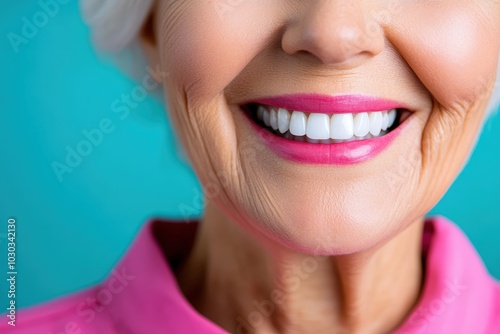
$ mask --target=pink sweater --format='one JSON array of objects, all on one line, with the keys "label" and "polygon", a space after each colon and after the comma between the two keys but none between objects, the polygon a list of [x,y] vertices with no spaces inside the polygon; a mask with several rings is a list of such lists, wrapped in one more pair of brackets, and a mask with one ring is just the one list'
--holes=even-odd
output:
[{"label": "pink sweater", "polygon": [[[58,334],[109,333],[187,333],[219,334],[227,332],[199,314],[186,300],[180,292],[172,269],[184,259],[192,245],[197,223],[175,223],[163,221],[153,221],[146,224],[122,260],[103,283],[85,291],[19,312],[16,316],[16,327],[7,324],[8,320],[4,314],[0,323],[0,333]],[[472,244],[458,227],[444,218],[436,217],[426,221],[423,240],[423,255],[425,266],[425,278],[424,289],[419,301],[413,312],[395,333],[467,334],[500,333],[500,284],[490,276]],[[247,334],[246,326],[242,321],[238,331]],[[159,244],[168,245],[162,249]]]}]

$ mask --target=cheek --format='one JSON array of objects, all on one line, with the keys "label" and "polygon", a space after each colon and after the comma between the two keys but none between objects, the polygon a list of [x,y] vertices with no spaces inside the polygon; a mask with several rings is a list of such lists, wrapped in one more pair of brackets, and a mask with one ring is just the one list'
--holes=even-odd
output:
[{"label": "cheek", "polygon": [[180,1],[181,5],[173,6],[170,1],[162,4],[159,9],[160,15],[159,25],[162,63],[169,69],[171,83],[179,90],[186,93],[194,106],[199,105],[219,95],[245,67],[260,50],[265,42],[263,36],[269,30],[263,26],[265,21],[259,13],[267,5],[235,1],[197,1]]},{"label": "cheek", "polygon": [[[265,22],[257,21],[268,20],[258,13],[265,7],[265,3],[237,1],[219,1],[224,4],[235,3],[232,7],[216,7],[214,1],[193,1],[167,1],[159,3],[157,25],[162,66],[169,74],[164,83],[172,122],[198,176],[205,187],[217,189],[211,194],[206,194],[227,211],[235,207],[234,202],[249,203],[247,192],[241,189],[245,175],[241,169],[239,155],[248,149],[245,139],[240,141],[234,123],[233,110],[229,109],[225,101],[224,90],[244,69],[259,52],[265,48],[266,34],[272,34],[272,29],[264,26]],[[250,173],[253,181],[259,180],[258,175]],[[252,159],[246,158],[245,163],[251,163]]]},{"label": "cheek", "polygon": [[484,15],[499,9],[498,5],[484,4],[487,2],[463,2],[459,5],[450,1],[444,1],[438,5],[424,4],[406,9],[391,36],[395,46],[433,97],[434,106],[426,117],[420,145],[422,160],[421,164],[416,164],[419,182],[417,187],[419,195],[418,208],[419,212],[427,212],[441,198],[463,166],[469,156],[483,120],[483,116],[494,81],[499,53],[500,16]]},{"label": "cheek", "polygon": [[443,107],[453,109],[467,106],[489,91],[494,81],[495,69],[498,63],[499,41],[497,33],[500,29],[498,17],[486,16],[485,12],[493,12],[493,5],[476,5],[472,2],[459,6],[448,1],[440,5],[422,5],[406,10],[404,15],[399,16],[398,30],[393,32],[396,47],[422,82],[428,89],[434,97]]}]

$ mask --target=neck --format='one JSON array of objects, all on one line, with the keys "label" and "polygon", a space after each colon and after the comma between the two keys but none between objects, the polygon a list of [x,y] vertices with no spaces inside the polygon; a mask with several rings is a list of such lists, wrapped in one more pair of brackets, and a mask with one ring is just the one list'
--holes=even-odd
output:
[{"label": "neck", "polygon": [[421,244],[423,218],[418,221],[384,244],[355,254],[325,257],[299,253],[287,248],[263,241],[242,229],[218,211],[215,206],[209,203],[192,251],[188,259],[177,275],[181,289],[188,299],[199,312],[230,332],[239,333],[307,333],[313,332],[360,333],[389,332],[397,327],[408,315],[418,299],[422,283]]}]

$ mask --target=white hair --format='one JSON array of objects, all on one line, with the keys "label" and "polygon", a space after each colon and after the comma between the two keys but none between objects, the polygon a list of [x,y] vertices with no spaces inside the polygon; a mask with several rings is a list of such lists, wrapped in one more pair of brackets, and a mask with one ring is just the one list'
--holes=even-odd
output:
[{"label": "white hair", "polygon": [[[81,0],[82,15],[91,28],[94,42],[101,49],[109,51],[119,51],[132,44],[136,38],[145,20],[151,9],[154,0]],[[494,92],[488,108],[488,115],[493,114],[500,105],[500,58],[499,60]]]},{"label": "white hair", "polygon": [[118,51],[124,48],[135,39],[152,7],[153,0],[81,0],[81,10],[84,19],[91,28],[94,42],[100,49],[111,51]]}]

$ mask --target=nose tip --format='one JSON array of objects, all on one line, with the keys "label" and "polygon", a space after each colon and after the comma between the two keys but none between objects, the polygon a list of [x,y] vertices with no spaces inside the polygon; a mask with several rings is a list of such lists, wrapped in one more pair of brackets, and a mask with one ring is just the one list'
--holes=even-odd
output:
[{"label": "nose tip", "polygon": [[285,30],[282,41],[282,47],[285,52],[291,55],[301,52],[309,53],[325,64],[340,64],[356,58],[370,57],[379,54],[384,49],[385,41],[383,31],[366,20],[363,9],[355,5],[336,2],[323,2],[309,5],[300,15],[298,19]]}]

